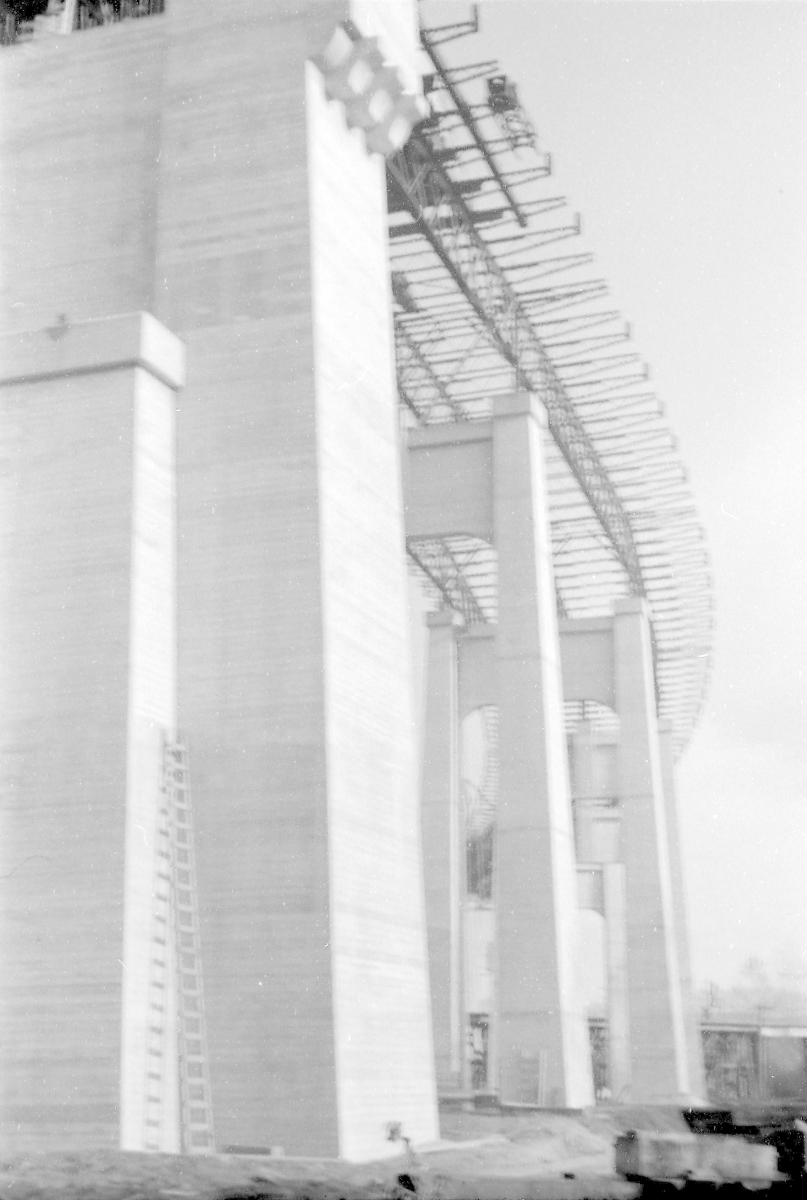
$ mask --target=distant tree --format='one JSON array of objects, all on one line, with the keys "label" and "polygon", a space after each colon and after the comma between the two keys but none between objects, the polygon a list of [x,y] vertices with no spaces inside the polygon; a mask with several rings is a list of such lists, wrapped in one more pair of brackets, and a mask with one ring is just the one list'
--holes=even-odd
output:
[{"label": "distant tree", "polygon": [[740,987],[747,990],[764,992],[770,989],[770,981],[767,968],[760,958],[752,956],[744,962],[740,972],[741,983]]},{"label": "distant tree", "polygon": [[38,15],[44,13],[48,6],[48,0],[0,0],[0,15],[14,15],[18,21],[31,21]]},{"label": "distant tree", "polygon": [[798,971],[780,970],[772,980],[767,965],[758,958],[749,958],[740,969],[738,979],[733,985],[720,987],[710,982],[700,990],[699,998],[704,1016],[708,1018],[721,1012],[736,1011],[754,1015],[760,1019],[781,1019],[804,1010],[804,978]]}]

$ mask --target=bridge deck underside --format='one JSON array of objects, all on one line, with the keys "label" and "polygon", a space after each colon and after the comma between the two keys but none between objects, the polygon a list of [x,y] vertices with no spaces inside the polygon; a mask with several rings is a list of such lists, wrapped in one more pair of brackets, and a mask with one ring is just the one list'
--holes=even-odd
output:
[{"label": "bridge deck underside", "polygon": [[[454,205],[426,187],[408,204],[393,162],[390,171],[390,250],[399,388],[405,422],[412,426],[488,419],[495,396],[524,387],[526,377],[553,390],[579,424],[629,526],[638,572],[613,536],[579,468],[549,414],[553,437],[545,440],[558,613],[574,618],[610,615],[615,599],[640,591],[648,599],[652,618],[659,716],[672,720],[677,753],[687,744],[703,704],[711,657],[711,585],[708,556],[680,456],[658,400],[648,389],[646,367],[629,341],[629,331],[616,312],[601,307],[606,284],[590,277],[591,254],[562,244],[579,234],[579,219],[547,188],[548,158],[536,149],[532,134],[513,136],[484,102],[457,103],[458,83],[468,88],[496,64],[481,64],[482,72],[447,66],[436,56],[440,68],[430,99],[437,117],[425,139],[424,157],[431,156],[457,195]],[[496,620],[496,557],[494,547],[460,536],[410,542],[410,557],[435,606],[454,606],[471,622]],[[476,264],[487,255],[501,281],[492,291]],[[503,345],[504,320],[514,335]],[[489,149],[488,161],[479,151],[479,142]],[[512,311],[501,313],[502,296]]]}]

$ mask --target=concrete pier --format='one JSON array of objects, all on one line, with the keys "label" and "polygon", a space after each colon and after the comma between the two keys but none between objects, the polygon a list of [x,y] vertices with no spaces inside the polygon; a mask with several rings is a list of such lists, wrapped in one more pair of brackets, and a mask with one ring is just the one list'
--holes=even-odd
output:
[{"label": "concrete pier", "polygon": [[677,970],[681,991],[689,1076],[688,1082],[691,1095],[697,1099],[706,1099],[706,1088],[699,1012],[694,992],[689,947],[688,924],[685,897],[681,843],[680,818],[676,801],[675,772],[672,725],[669,721],[659,720],[658,727],[662,782],[671,881],[673,914],[676,931]]},{"label": "concrete pier", "polygon": [[667,834],[648,619],[645,604],[639,600],[623,600],[616,603],[614,619],[614,678],[615,708],[621,722],[617,766],[618,793],[623,811],[621,840],[626,882],[627,952],[631,1022],[631,1096],[636,1099],[666,1101],[689,1097],[690,1089]]},{"label": "concrete pier", "polygon": [[432,1021],[437,1083],[442,1090],[458,1089],[462,1082],[462,1060],[465,1031],[462,1009],[462,923],[465,878],[460,807],[458,673],[457,635],[463,623],[458,614],[444,610],[428,617],[429,644],[421,789],[425,888],[428,928]]},{"label": "concrete pier", "polygon": [[[23,1151],[50,1145],[142,1146],[151,911],[163,739],[175,726],[174,495],[174,407],[184,376],[184,354],[177,339],[148,315],[136,314],[0,338],[0,439],[4,463],[0,479],[0,691],[3,697],[0,844],[2,887],[0,1002],[0,1118],[5,1146]],[[166,1149],[177,1149],[176,1087],[165,1099],[161,1141]]]},{"label": "concrete pier", "polygon": [[[177,416],[177,626],[170,648],[138,621],[155,597],[131,598],[124,568],[67,502],[64,518],[96,557],[92,586],[114,598],[95,635],[136,607],[137,646],[176,670],[177,718],[187,744],[192,782],[210,1074],[218,1145],[282,1146],[290,1153],[366,1158],[397,1152],[385,1136],[388,1121],[419,1142],[437,1136],[397,413],[387,252],[384,162],[326,92],[318,60],[339,23],[353,18],[409,88],[417,85],[415,7],[330,0],[310,4],[173,1],[159,17],[104,26],[3,57],[3,155],[14,163],[0,190],[5,252],[0,329],[49,327],[146,307],[187,343],[188,380]],[[29,728],[11,739],[60,758],[66,779],[81,779],[98,824],[81,810],[110,898],[108,928],[86,970],[99,1037],[85,1037],[99,1066],[82,1074],[70,1134],[41,1116],[39,1145],[61,1138],[117,1140],[120,1115],[127,1146],[138,1123],[146,1075],[132,1014],[141,1002],[106,975],[121,970],[123,922],[129,944],[140,939],[143,914],[124,884],[124,790],[128,689],[140,687],[124,660],[91,657],[92,615],[85,630],[65,626],[63,652],[94,681],[82,720],[92,730],[91,755],[47,720],[59,687],[19,692]],[[34,516],[17,506],[10,519],[15,571],[6,607],[21,620],[25,579],[15,566],[32,539]],[[114,436],[107,419],[77,408],[67,447]],[[75,877],[65,897],[64,921],[78,921],[97,900]],[[80,481],[58,444],[49,499]],[[125,440],[112,445],[104,467],[132,487]],[[33,470],[47,471],[51,443],[32,431],[25,447]],[[47,571],[66,589],[71,563],[45,538]],[[55,991],[37,1003],[54,1046],[69,1011],[55,1018]],[[43,842],[35,822],[7,849],[15,861]],[[10,980],[28,1004],[39,975],[23,966]],[[63,412],[59,381],[41,384],[42,405]],[[59,163],[43,200],[42,165]],[[7,684],[14,692],[25,666],[17,656]],[[118,1048],[122,1019],[127,1027],[123,1075]],[[120,624],[114,653],[124,656],[126,625]],[[99,388],[101,375],[88,376],[87,397]],[[58,686],[71,686],[64,661]]]},{"label": "concrete pier", "polygon": [[[409,536],[443,536],[457,531],[492,542],[498,561],[498,624],[472,626],[460,636],[460,719],[483,704],[498,707],[500,776],[496,821],[493,911],[496,1011],[491,1016],[490,1083],[506,1101],[578,1106],[593,1100],[588,1035],[574,976],[574,942],[577,906],[573,837],[560,675],[560,660],[541,443],[546,418],[540,403],[527,394],[499,398],[492,421],[420,429],[410,433],[406,501]],[[463,990],[468,994],[484,990],[473,984]],[[444,958],[440,979],[449,968]]]},{"label": "concrete pier", "polygon": [[515,395],[498,402],[493,423],[493,490],[494,536],[499,568],[499,610],[495,646],[500,732],[500,789],[495,870],[497,982],[496,1040],[500,1091],[503,1100],[579,1107],[592,1101],[587,1033],[574,978],[573,947],[577,905],[567,757],[563,728],[559,653],[541,444],[545,415],[531,396]]}]

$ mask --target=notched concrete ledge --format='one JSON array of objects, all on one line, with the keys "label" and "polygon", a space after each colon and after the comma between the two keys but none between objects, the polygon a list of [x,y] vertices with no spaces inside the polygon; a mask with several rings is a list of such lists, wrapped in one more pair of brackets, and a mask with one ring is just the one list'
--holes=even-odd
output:
[{"label": "notched concrete ledge", "polygon": [[110,317],[82,321],[72,325],[65,315],[53,325],[45,328],[0,336],[0,387],[45,379],[141,367],[173,389],[181,388],[185,382],[185,344],[148,312],[135,312]]}]

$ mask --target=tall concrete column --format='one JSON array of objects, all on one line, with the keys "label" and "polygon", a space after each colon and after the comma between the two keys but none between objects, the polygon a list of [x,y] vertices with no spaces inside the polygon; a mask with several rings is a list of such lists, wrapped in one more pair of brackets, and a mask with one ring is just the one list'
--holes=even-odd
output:
[{"label": "tall concrete column", "polygon": [[613,796],[615,784],[610,771],[597,757],[603,743],[595,735],[590,720],[577,723],[571,744],[575,813],[575,832],[578,863],[600,863],[602,890],[602,913],[605,929],[605,975],[608,1028],[608,1074],[609,1086],[613,1099],[623,1099],[629,1095],[631,1066],[626,933],[625,866],[620,861],[620,819],[616,809],[603,810],[603,801]]},{"label": "tall concrete column", "polygon": [[690,1089],[694,1097],[705,1100],[706,1094],[701,1028],[696,999],[694,995],[689,944],[679,818],[675,782],[672,722],[661,719],[658,724],[663,791],[670,865],[679,977],[681,984]]},{"label": "tall concrete column", "polygon": [[647,1102],[676,1100],[691,1094],[676,940],[673,898],[648,616],[645,601],[634,598],[616,602],[614,620],[614,684],[616,708],[620,719],[620,735],[617,759],[618,793],[622,808],[622,852],[626,873],[627,951],[632,1058],[630,1099]]},{"label": "tall concrete column", "polygon": [[608,1025],[608,1077],[612,1100],[619,1102],[628,1098],[631,1084],[631,1042],[626,925],[626,889],[624,864],[610,861],[602,865],[603,898],[606,944],[606,982]]},{"label": "tall concrete column", "polygon": [[428,655],[422,777],[422,818],[424,869],[435,1063],[438,1087],[446,1089],[461,1087],[463,1029],[461,913],[464,871],[460,840],[459,735],[457,633],[463,619],[454,611],[442,611],[428,616]]},{"label": "tall concrete column", "polygon": [[496,1051],[502,1100],[575,1106],[591,1103],[593,1096],[587,1030],[575,983],[573,953],[577,908],[574,850],[560,675],[559,648],[541,439],[547,418],[534,397],[518,393],[499,400],[493,417],[493,513],[499,575],[499,609],[496,645],[500,731],[500,786],[495,884],[498,967]]},{"label": "tall concrete column", "polygon": [[[205,1010],[216,1135],[221,1146],[284,1146],[287,1153],[366,1158],[396,1153],[384,1130],[395,1120],[414,1141],[431,1141],[437,1131],[404,537],[397,392],[395,386],[384,161],[347,122],[345,105],[329,98],[319,60],[338,24],[353,15],[362,34],[381,34],[389,70],[409,62],[405,23],[384,22],[388,5],[255,3],[235,0],[225,7],[174,0],[160,20],[166,32],[155,243],[157,304],[189,343],[188,396],[179,418],[178,709],[193,763],[195,832],[205,970]],[[222,89],[222,46],[231,69]]]},{"label": "tall concrete column", "polygon": [[[174,397],[184,378],[183,348],[172,334],[147,314],[134,314],[4,337],[0,341],[0,684],[4,714],[0,734],[0,1121],[6,1150],[83,1146],[144,1148],[147,1072],[156,1072],[160,1128],[147,1131],[166,1150],[178,1150],[176,1060],[168,1031],[157,1066],[147,1055],[148,1026],[153,1022],[154,890],[163,737],[175,724],[174,499]],[[171,987],[164,985],[159,1024],[171,1020]]]},{"label": "tall concrete column", "polygon": [[[587,799],[597,795],[593,758],[594,741],[590,722],[583,720],[578,722],[571,737],[569,749],[570,753],[571,785],[574,799]],[[580,855],[578,846],[578,858],[586,859],[586,855]]]}]

